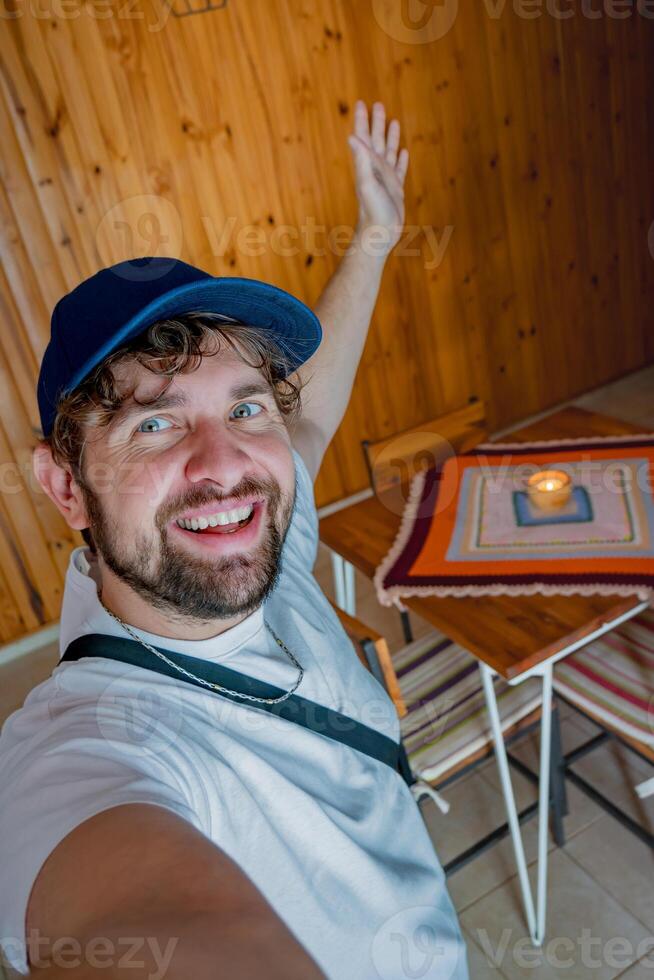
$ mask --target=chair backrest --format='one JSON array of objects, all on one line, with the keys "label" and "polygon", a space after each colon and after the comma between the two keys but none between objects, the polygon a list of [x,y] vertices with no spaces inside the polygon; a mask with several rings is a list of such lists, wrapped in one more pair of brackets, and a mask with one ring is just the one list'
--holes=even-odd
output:
[{"label": "chair backrest", "polygon": [[368,468],[371,485],[377,497],[399,487],[406,487],[419,471],[442,464],[450,456],[468,451],[487,438],[485,402],[475,401],[456,411],[419,424],[412,428],[375,441],[363,440],[362,446]]},{"label": "chair backrest", "polygon": [[357,618],[350,615],[340,608],[330,599],[331,604],[338,616],[345,631],[352,642],[358,657],[362,663],[384,687],[394,703],[400,719],[406,714],[407,709],[401,694],[399,685],[386,639],[380,634]]}]

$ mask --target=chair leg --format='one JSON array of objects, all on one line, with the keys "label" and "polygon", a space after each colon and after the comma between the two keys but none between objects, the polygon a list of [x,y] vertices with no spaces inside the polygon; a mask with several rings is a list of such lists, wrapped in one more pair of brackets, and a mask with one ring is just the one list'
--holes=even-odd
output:
[{"label": "chair leg", "polygon": [[565,777],[565,761],[563,756],[560,726],[560,715],[558,705],[555,700],[555,706],[552,711],[551,748],[550,764],[551,798],[550,803],[551,809],[553,837],[558,847],[565,846],[565,833],[563,823],[563,817],[569,813]]},{"label": "chair leg", "polygon": [[412,642],[414,638],[411,627],[408,610],[400,610],[400,615],[402,624],[404,639],[407,644]]}]

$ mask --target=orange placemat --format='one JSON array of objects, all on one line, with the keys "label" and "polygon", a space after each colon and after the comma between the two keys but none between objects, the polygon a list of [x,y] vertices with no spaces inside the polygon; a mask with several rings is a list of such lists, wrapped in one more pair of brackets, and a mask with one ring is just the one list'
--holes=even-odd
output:
[{"label": "orange placemat", "polygon": [[[654,434],[513,444],[484,443],[468,453],[449,458],[442,466],[421,472],[414,477],[396,541],[374,575],[377,594],[382,605],[401,604],[401,598],[414,595],[465,596],[512,594],[621,594],[650,598],[654,592]],[[574,488],[569,503],[558,512],[548,513],[533,507],[526,493],[527,476],[541,469],[560,469],[570,473]]]}]

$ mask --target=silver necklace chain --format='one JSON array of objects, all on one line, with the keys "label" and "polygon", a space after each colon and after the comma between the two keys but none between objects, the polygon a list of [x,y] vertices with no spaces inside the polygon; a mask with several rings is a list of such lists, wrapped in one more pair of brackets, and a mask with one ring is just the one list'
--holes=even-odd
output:
[{"label": "silver necklace chain", "polygon": [[110,610],[100,600],[101,604],[108,614],[132,636],[136,641],[176,670],[208,688],[259,703],[275,704],[283,701],[290,697],[297,689],[304,675],[304,669],[296,658],[266,622],[264,624],[276,642],[298,669],[299,673],[298,679],[290,690],[278,698],[263,698],[236,691],[230,689],[196,676],[189,671],[174,662],[158,650],[141,639],[132,629]]}]

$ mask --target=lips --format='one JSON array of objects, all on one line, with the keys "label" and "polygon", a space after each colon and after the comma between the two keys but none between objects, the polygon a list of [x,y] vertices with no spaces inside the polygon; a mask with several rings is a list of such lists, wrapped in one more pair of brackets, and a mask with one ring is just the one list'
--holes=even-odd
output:
[{"label": "lips", "polygon": [[239,553],[257,544],[261,534],[266,506],[265,502],[260,501],[254,504],[252,514],[245,520],[234,524],[212,527],[201,530],[191,530],[181,527],[175,520],[170,524],[171,534],[177,535],[194,545],[198,549],[218,555],[229,555]]},{"label": "lips", "polygon": [[[190,529],[190,533],[198,535],[219,534],[232,534],[237,533],[239,529],[244,527],[251,523],[254,517],[254,507],[248,516],[238,521],[222,525],[219,524],[214,526],[210,525],[205,528]],[[187,527],[183,530],[189,530]]]},{"label": "lips", "polygon": [[198,531],[202,531],[206,530],[210,527],[226,527],[235,526],[244,522],[251,517],[253,510],[253,505],[249,504],[242,507],[219,511],[212,514],[202,515],[198,516],[196,515],[191,518],[178,518],[176,522],[179,526],[188,530]]}]

